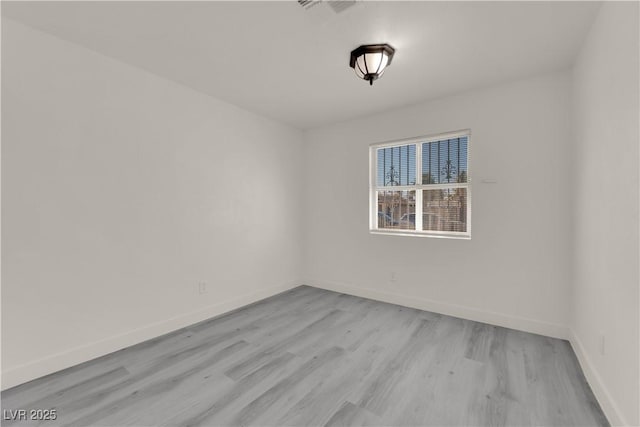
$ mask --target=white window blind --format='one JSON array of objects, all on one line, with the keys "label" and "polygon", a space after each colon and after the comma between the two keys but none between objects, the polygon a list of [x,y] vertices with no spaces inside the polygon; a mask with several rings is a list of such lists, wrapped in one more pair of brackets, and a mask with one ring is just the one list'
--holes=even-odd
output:
[{"label": "white window blind", "polygon": [[469,132],[465,131],[429,137],[372,145],[370,149],[371,171],[370,199],[371,209],[370,228],[372,232],[395,234],[470,238],[470,202],[469,155]]}]

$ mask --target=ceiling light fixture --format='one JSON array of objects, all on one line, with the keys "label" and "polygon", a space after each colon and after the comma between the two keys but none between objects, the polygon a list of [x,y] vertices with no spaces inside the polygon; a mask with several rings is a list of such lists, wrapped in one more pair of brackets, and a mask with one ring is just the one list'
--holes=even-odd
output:
[{"label": "ceiling light fixture", "polygon": [[350,65],[355,71],[356,75],[362,79],[370,81],[370,85],[383,74],[387,66],[391,63],[395,50],[394,48],[387,44],[375,44],[371,45],[363,45],[353,50],[350,55]]}]

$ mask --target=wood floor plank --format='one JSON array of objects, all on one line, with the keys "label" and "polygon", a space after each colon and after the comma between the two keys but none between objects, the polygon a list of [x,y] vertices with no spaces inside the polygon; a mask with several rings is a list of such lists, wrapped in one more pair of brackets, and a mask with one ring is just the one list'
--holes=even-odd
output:
[{"label": "wood floor plank", "polygon": [[116,412],[121,412],[126,409],[135,406],[138,408],[143,407],[147,401],[153,399],[161,394],[169,393],[189,377],[206,369],[224,359],[232,356],[235,352],[249,345],[243,341],[238,341],[220,350],[202,361],[192,365],[187,370],[183,370],[176,372],[167,373],[154,381],[141,387],[137,387],[133,392],[127,394],[116,400],[97,408],[88,414],[81,417],[69,423],[68,426],[84,426],[96,424],[109,415]]},{"label": "wood floor plank", "polygon": [[361,350],[347,359],[343,360],[337,368],[330,372],[314,387],[306,387],[309,391],[291,408],[281,417],[277,420],[276,425],[283,426],[313,426],[326,424],[333,413],[337,412],[347,397],[349,388],[354,384],[364,381],[371,374],[375,362],[384,355],[385,348],[376,344],[370,348]]},{"label": "wood floor plank", "polygon": [[399,346],[399,352],[390,357],[385,367],[378,373],[376,378],[370,383],[364,392],[362,397],[358,403],[358,406],[362,407],[382,417],[388,409],[390,404],[390,399],[395,392],[398,385],[406,374],[411,363],[417,360],[421,357],[421,350],[429,345],[429,338],[433,336],[435,327],[434,322],[423,319],[421,319],[406,342]]},{"label": "wood floor plank", "polygon": [[325,425],[328,427],[371,426],[380,426],[384,425],[380,418],[376,415],[365,410],[348,401],[346,401],[343,405],[329,420]]},{"label": "wood floor plank", "polygon": [[256,342],[263,345],[247,358],[225,372],[229,377],[235,379],[240,378],[246,373],[254,369],[256,365],[263,363],[264,359],[280,353],[285,349],[289,351],[292,345],[299,345],[303,342],[308,342],[317,338],[317,334],[320,333],[333,324],[346,313],[339,310],[333,310],[324,313],[321,317],[308,324],[303,320],[293,327],[280,331],[279,335],[272,335],[265,337],[267,339]]},{"label": "wood floor plank", "polygon": [[293,360],[296,357],[291,353],[287,352],[273,358],[249,374],[245,376],[235,383],[233,387],[220,399],[213,402],[204,410],[188,418],[181,421],[180,424],[186,427],[206,425],[205,421],[223,410],[236,401],[242,396],[248,393],[275,372],[281,371],[281,368]]},{"label": "wood floor plank", "polygon": [[270,388],[239,411],[230,424],[243,426],[256,424],[265,424],[264,413],[270,411],[274,412],[278,410],[274,406],[278,400],[282,398],[285,394],[292,392],[291,388],[303,382],[309,382],[309,377],[318,370],[331,364],[340,358],[345,353],[344,349],[337,347],[333,347],[312,358],[302,365],[295,371],[275,384]]},{"label": "wood floor plank", "polygon": [[[55,393],[44,396],[35,401],[24,403],[24,407],[30,409],[44,408],[48,406],[58,406],[62,404],[66,401],[78,399],[90,392],[102,386],[124,378],[130,374],[124,367],[120,367],[78,383],[57,391]],[[15,421],[8,420],[1,423],[5,426],[11,426]]]},{"label": "wood floor plank", "polygon": [[273,426],[371,425],[398,426],[608,426],[607,420],[588,385],[569,342],[319,289],[302,286],[250,305],[2,392],[3,410],[56,409],[59,417],[54,421],[4,420],[2,424],[10,427],[35,426],[233,426],[240,425]]}]

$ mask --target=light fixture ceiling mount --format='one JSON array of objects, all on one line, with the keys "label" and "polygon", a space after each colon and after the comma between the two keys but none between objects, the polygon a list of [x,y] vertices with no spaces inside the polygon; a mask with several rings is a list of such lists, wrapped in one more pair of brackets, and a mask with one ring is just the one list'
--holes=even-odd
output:
[{"label": "light fixture ceiling mount", "polygon": [[350,65],[355,71],[356,75],[362,79],[369,81],[370,85],[383,74],[387,66],[391,63],[395,50],[390,44],[373,44],[371,45],[362,45],[352,51],[350,55]]}]

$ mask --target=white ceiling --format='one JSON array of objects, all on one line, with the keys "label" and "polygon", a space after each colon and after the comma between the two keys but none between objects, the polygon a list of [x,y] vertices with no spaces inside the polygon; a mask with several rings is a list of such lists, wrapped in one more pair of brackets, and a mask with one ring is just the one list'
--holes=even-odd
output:
[{"label": "white ceiling", "polygon": [[[598,2],[400,2],[361,2],[337,15],[324,3],[305,11],[295,0],[248,2],[52,2],[2,2],[3,15],[258,113],[302,129],[375,113],[467,90],[571,66],[599,6]],[[372,86],[357,78],[348,64],[350,51],[359,44],[389,43],[396,48],[396,55],[384,76]]]}]

